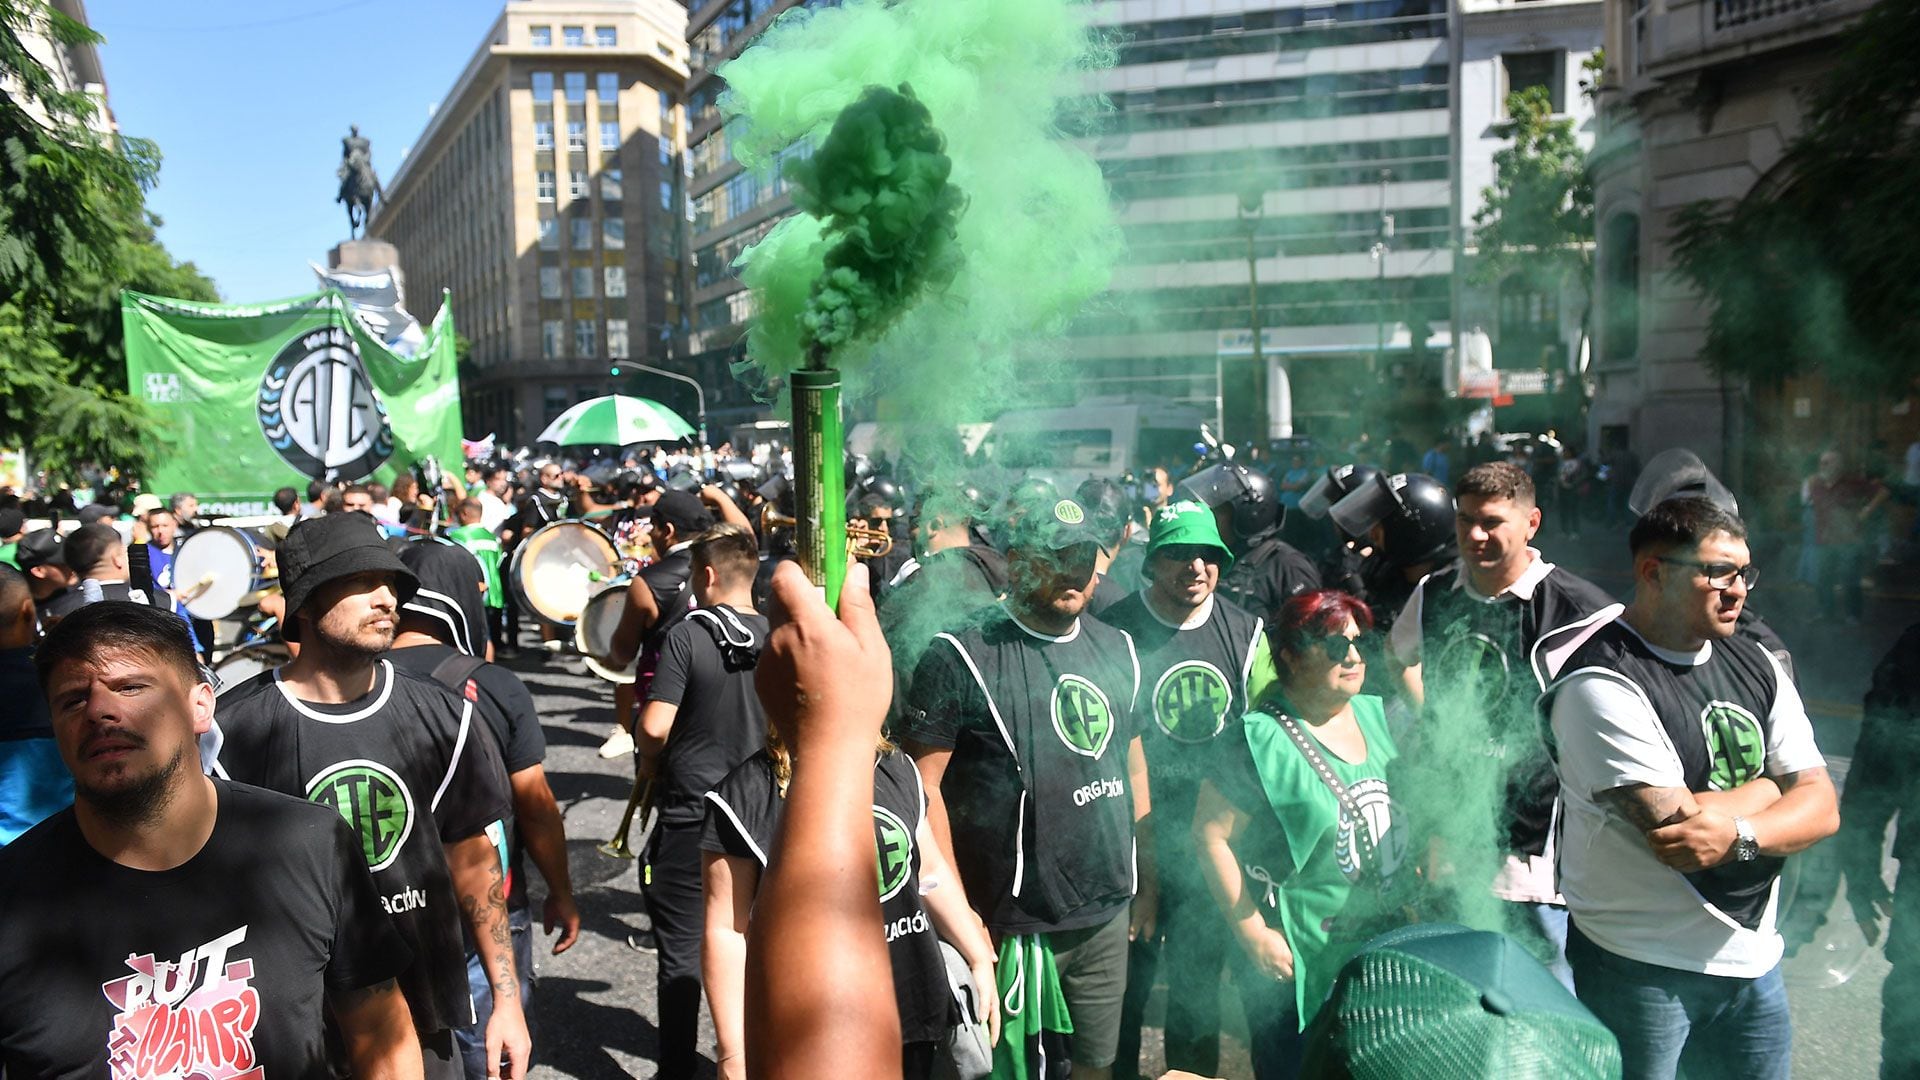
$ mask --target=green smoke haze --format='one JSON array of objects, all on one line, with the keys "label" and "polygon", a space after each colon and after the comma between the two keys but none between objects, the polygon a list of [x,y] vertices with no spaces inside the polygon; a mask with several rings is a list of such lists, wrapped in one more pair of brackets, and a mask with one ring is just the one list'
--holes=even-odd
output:
[{"label": "green smoke haze", "polygon": [[[851,400],[881,398],[885,415],[910,426],[989,418],[1017,402],[1010,392],[1020,363],[1039,363],[1072,315],[1106,287],[1121,250],[1120,233],[1102,174],[1091,156],[1060,136],[1061,109],[1085,108],[1078,77],[1106,62],[1076,4],[1063,0],[854,0],[837,9],[788,11],[745,53],[720,69],[730,88],[722,100],[733,156],[749,169],[768,170],[778,152],[805,138],[829,154],[833,123],[874,88],[909,86],[945,143],[950,182],[967,200],[947,250],[935,241],[932,265],[898,268],[896,274],[926,274],[931,288],[855,292],[841,273],[821,285],[829,271],[851,266],[833,234],[846,211],[835,199],[872,182],[872,165],[860,156],[877,150],[879,135],[863,120],[868,137],[799,170],[811,201],[741,256],[742,278],[754,292],[758,311],[748,338],[748,361],[763,374],[779,375],[805,365],[813,341],[832,345]],[[908,205],[911,196],[939,197],[919,179],[899,188],[903,214],[937,216],[939,210]],[[819,294],[846,290],[846,300]]]}]

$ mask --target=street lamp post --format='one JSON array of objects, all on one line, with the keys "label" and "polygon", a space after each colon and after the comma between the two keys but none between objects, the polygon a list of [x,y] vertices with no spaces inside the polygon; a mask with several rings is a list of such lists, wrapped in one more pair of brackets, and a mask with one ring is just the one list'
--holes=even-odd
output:
[{"label": "street lamp post", "polygon": [[1249,311],[1251,335],[1251,366],[1244,379],[1234,379],[1245,390],[1236,410],[1242,416],[1244,425],[1238,433],[1243,446],[1264,446],[1269,432],[1269,419],[1267,415],[1267,368],[1263,348],[1263,331],[1259,293],[1256,239],[1264,211],[1264,189],[1256,184],[1239,193],[1238,217],[1246,238],[1249,275]]},{"label": "street lamp post", "polygon": [[1386,261],[1394,231],[1394,218],[1386,211],[1387,187],[1392,177],[1392,170],[1382,169],[1378,175],[1380,203],[1378,233],[1370,251],[1377,264],[1376,297],[1376,348],[1373,367],[1376,375],[1384,368],[1384,335],[1386,286]]},{"label": "street lamp post", "polygon": [[698,432],[700,444],[704,447],[708,444],[707,414],[703,390],[698,381],[690,377],[646,364],[629,361],[621,361],[622,365],[680,381],[691,386],[696,394],[698,417]]}]

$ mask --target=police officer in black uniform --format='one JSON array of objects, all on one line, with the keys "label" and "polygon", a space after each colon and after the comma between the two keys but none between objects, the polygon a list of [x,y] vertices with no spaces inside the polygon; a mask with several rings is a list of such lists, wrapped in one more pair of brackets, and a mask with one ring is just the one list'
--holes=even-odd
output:
[{"label": "police officer in black uniform", "polygon": [[1268,620],[1292,596],[1321,587],[1321,575],[1311,560],[1280,537],[1284,511],[1271,478],[1258,471],[1228,460],[1182,480],[1180,490],[1213,510],[1221,533],[1236,561],[1221,579],[1220,590],[1240,608]]},{"label": "police officer in black uniform", "polygon": [[1457,557],[1454,496],[1440,482],[1422,473],[1383,475],[1376,470],[1329,509],[1329,518],[1343,535],[1354,537],[1367,551],[1358,569],[1361,596],[1375,612],[1375,633],[1387,634],[1420,580]]}]

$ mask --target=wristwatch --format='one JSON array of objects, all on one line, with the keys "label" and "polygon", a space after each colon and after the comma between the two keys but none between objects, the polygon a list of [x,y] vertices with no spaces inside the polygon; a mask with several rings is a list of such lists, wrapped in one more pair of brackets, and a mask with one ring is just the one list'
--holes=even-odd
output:
[{"label": "wristwatch", "polygon": [[1759,846],[1755,835],[1749,822],[1744,817],[1734,816],[1733,821],[1736,832],[1736,838],[1732,850],[1734,860],[1740,862],[1751,862],[1759,856]]}]

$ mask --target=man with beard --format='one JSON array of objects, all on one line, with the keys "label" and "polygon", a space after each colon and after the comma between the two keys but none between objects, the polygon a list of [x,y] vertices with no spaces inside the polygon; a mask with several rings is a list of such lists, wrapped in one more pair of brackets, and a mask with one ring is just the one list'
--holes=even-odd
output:
[{"label": "man with beard", "polygon": [[1618,1038],[1627,1077],[1669,1080],[1681,1070],[1695,1078],[1786,1078],[1791,1068],[1791,1017],[1780,968],[1785,943],[1775,926],[1782,861],[1837,831],[1836,796],[1801,698],[1775,656],[1738,633],[1739,613],[1757,577],[1742,521],[1705,497],[1671,498],[1652,508],[1630,532],[1635,597],[1623,613],[1587,628],[1570,627],[1544,641],[1545,650],[1566,652],[1562,677],[1539,700],[1550,726],[1566,809],[1559,871],[1573,927],[1567,949],[1578,997]]},{"label": "man with beard", "polygon": [[239,684],[220,696],[217,721],[224,738],[215,773],[332,806],[354,827],[379,891],[415,955],[401,979],[431,1077],[463,1075],[452,1031],[470,1022],[473,1012],[461,935],[462,921],[480,952],[494,999],[486,1040],[489,1065],[509,1055],[513,1078],[524,1076],[530,1046],[511,945],[502,859],[488,830],[509,814],[508,786],[499,754],[476,725],[473,704],[432,683],[400,673],[379,656],[393,644],[400,605],[414,595],[419,581],[387,546],[371,516],[349,511],[296,524],[278,551],[287,610],[286,637],[302,647],[291,663]]},{"label": "man with beard", "polygon": [[1219,1072],[1219,985],[1232,940],[1198,871],[1200,860],[1191,835],[1200,782],[1213,762],[1213,739],[1236,723],[1274,672],[1262,620],[1237,608],[1216,592],[1222,573],[1234,560],[1219,535],[1213,514],[1197,502],[1177,501],[1155,512],[1142,571],[1146,585],[1108,608],[1101,618],[1131,635],[1139,652],[1145,721],[1139,725],[1153,794],[1152,825],[1159,890],[1158,942],[1150,932],[1135,943],[1129,957],[1127,994],[1116,1074],[1127,1080],[1137,1075],[1141,1021],[1161,958],[1167,961],[1166,1067],[1209,1077]]},{"label": "man with beard", "polygon": [[1136,878],[1135,821],[1146,818],[1149,802],[1144,753],[1133,715],[1141,677],[1130,636],[1084,614],[1102,535],[1078,501],[1058,497],[1048,505],[1022,507],[1007,557],[1011,584],[1005,603],[964,628],[939,634],[918,665],[901,734],[923,777],[936,839],[965,884],[965,893],[1002,946],[997,971],[1002,995],[1017,985],[1060,1009],[1032,1008],[1011,1016],[996,1055],[1023,1056],[1036,1067],[1059,1055],[1061,1033],[1068,1031],[1073,1076],[1086,1080],[1107,1077],[1116,1058],[1130,938],[1152,931],[1154,904],[1150,835]]},{"label": "man with beard", "polygon": [[408,947],[383,911],[352,831],[326,808],[200,773],[196,742],[211,726],[215,693],[203,679],[185,626],[172,615],[141,604],[108,600],[74,612],[44,641],[36,660],[61,758],[73,776],[76,800],[0,852],[0,1069],[16,1077],[207,1075],[326,1076],[325,1015],[331,1015],[356,1076],[419,1076],[422,1060],[395,977],[407,962]]}]

